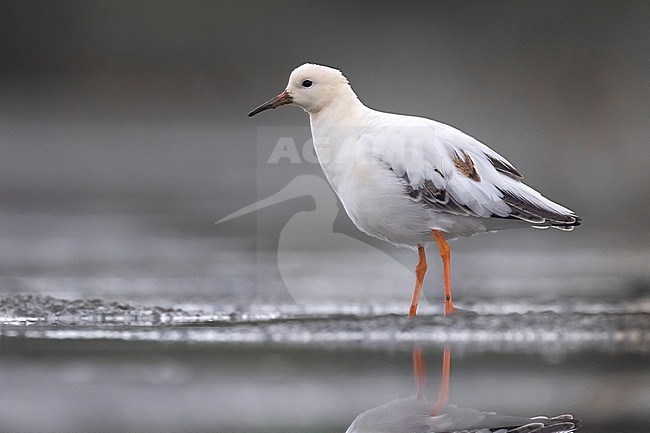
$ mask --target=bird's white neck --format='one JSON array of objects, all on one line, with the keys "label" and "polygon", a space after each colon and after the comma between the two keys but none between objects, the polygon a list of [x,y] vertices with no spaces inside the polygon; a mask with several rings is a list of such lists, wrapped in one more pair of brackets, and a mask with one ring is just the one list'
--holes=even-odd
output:
[{"label": "bird's white neck", "polygon": [[309,112],[310,120],[312,131],[315,141],[318,135],[325,137],[337,128],[352,127],[360,125],[363,119],[369,110],[358,98],[350,87],[346,87],[340,94],[335,96],[325,107],[318,111],[313,112]]}]

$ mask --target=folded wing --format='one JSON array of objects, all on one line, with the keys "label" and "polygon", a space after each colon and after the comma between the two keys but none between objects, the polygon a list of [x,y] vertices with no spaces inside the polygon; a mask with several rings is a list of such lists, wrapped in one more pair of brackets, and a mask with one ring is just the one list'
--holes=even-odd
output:
[{"label": "folded wing", "polygon": [[360,138],[368,147],[372,156],[380,160],[404,183],[405,191],[413,200],[420,201],[437,211],[466,216],[486,218],[501,218],[522,220],[540,228],[553,227],[569,231],[580,224],[581,219],[570,210],[544,197],[537,191],[522,182],[523,177],[506,159],[474,138],[448,125],[427,119],[395,115],[387,115],[378,122],[372,133],[363,134]]}]

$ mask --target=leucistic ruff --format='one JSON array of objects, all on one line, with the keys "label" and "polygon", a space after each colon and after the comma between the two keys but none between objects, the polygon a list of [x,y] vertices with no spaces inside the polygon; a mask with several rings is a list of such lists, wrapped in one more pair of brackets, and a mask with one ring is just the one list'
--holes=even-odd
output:
[{"label": "leucistic ruff", "polygon": [[329,67],[313,64],[302,64],[291,73],[287,87],[283,92],[250,112],[249,116],[292,103],[309,113],[315,151],[325,175],[355,225],[366,234],[418,252],[419,261],[415,269],[416,280],[408,316],[416,315],[423,280],[427,269],[426,247],[433,240],[437,244],[443,264],[444,310],[445,315],[454,311],[451,292],[449,239],[503,229],[529,226],[570,231],[581,224],[581,219],[572,211],[544,197],[537,191],[522,182],[523,177],[506,159],[476,139],[446,124],[425,118],[380,112],[367,107],[360,101],[341,72]]}]

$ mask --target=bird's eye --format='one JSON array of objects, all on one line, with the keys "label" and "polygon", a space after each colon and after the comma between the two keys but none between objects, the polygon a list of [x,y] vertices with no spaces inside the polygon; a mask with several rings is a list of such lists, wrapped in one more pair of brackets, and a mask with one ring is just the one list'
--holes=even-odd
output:
[{"label": "bird's eye", "polygon": [[305,87],[311,87],[313,84],[314,83],[310,80],[305,80],[302,82],[302,86]]}]

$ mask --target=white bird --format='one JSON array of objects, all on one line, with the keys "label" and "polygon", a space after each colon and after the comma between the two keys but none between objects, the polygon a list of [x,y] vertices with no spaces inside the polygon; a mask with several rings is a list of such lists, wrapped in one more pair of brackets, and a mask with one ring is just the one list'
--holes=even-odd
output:
[{"label": "white bird", "polygon": [[423,279],[427,269],[426,248],[433,239],[437,244],[443,263],[444,315],[454,311],[451,293],[449,239],[502,229],[530,226],[541,228],[553,227],[568,231],[581,224],[581,219],[572,211],[544,197],[540,193],[523,183],[521,174],[503,157],[476,139],[446,124],[425,118],[381,112],[367,107],[360,101],[341,72],[329,67],[312,64],[303,64],[294,70],[284,91],[252,111],[249,116],[287,104],[294,104],[309,114],[315,151],[325,175],[353,222],[364,233],[400,246],[418,249],[419,261],[415,269],[416,280],[408,316],[416,314]]}]

